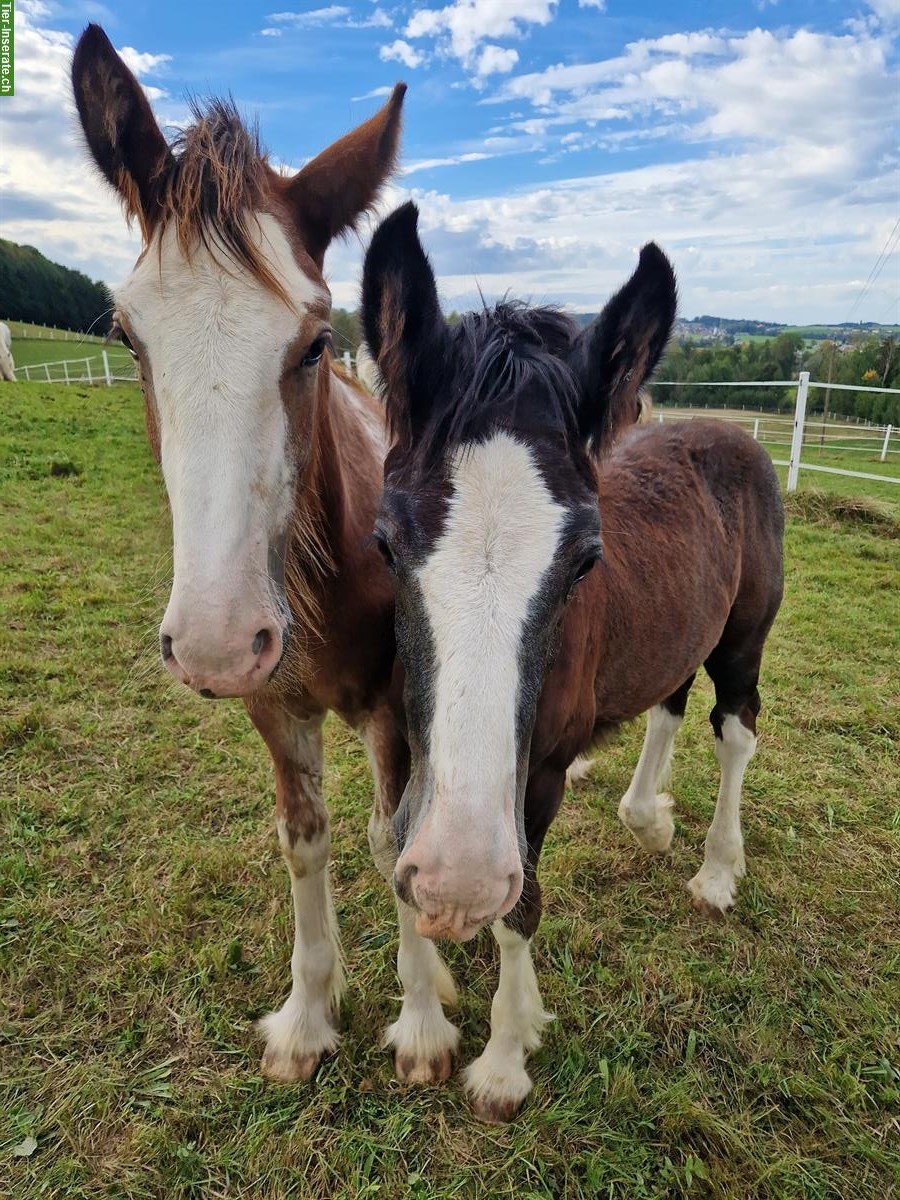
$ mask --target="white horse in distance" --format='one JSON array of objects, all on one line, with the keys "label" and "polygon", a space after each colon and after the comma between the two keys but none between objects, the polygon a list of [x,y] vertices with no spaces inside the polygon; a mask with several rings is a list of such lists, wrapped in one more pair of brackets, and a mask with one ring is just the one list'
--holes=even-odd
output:
[{"label": "white horse in distance", "polygon": [[12,351],[12,336],[9,327],[4,323],[0,322],[0,379],[12,382],[16,381],[15,366]]}]

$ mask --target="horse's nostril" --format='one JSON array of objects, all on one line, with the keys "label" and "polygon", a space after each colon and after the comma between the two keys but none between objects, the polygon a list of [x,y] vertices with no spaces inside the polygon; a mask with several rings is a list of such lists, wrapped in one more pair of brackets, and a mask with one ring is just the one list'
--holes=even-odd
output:
[{"label": "horse's nostril", "polygon": [[209,699],[215,698],[215,693],[211,689],[207,688],[200,689],[199,695],[204,698]]},{"label": "horse's nostril", "polygon": [[160,638],[160,645],[161,655],[164,661],[169,661],[173,656],[172,639],[169,635],[163,634]]},{"label": "horse's nostril", "polygon": [[271,636],[268,630],[264,629],[257,632],[253,642],[252,650],[255,655],[259,655],[269,643]]}]

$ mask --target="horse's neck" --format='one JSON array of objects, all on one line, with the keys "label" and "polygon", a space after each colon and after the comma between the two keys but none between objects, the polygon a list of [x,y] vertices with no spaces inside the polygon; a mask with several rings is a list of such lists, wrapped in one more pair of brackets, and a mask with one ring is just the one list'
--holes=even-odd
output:
[{"label": "horse's neck", "polygon": [[287,590],[297,635],[293,640],[293,668],[282,673],[281,687],[291,692],[295,700],[319,711],[331,708],[355,725],[388,693],[393,661],[393,594],[390,580],[370,537],[381,496],[386,439],[381,405],[331,371],[323,379],[317,401],[311,457],[300,483],[286,574]]},{"label": "horse's neck", "polygon": [[326,377],[328,387],[320,393],[317,415],[314,486],[320,498],[324,534],[333,563],[339,568],[357,555],[361,542],[371,534],[382,490],[384,458],[387,448],[382,407],[354,384],[332,371]]}]

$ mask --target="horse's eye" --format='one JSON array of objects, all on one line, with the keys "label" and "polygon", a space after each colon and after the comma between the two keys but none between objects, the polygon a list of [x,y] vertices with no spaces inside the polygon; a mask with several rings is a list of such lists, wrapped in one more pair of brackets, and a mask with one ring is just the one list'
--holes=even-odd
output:
[{"label": "horse's eye", "polygon": [[137,357],[133,344],[124,329],[116,322],[110,330],[109,340],[117,340],[126,348],[133,358]]},{"label": "horse's eye", "polygon": [[396,566],[394,556],[390,546],[384,534],[377,529],[373,534],[376,547],[389,570],[393,572]]},{"label": "horse's eye", "polygon": [[592,552],[584,558],[573,577],[571,587],[573,588],[585,578],[595,565],[598,560],[599,556],[596,552]]},{"label": "horse's eye", "polygon": [[330,347],[331,341],[331,336],[329,332],[321,335],[311,344],[301,362],[302,367],[309,367],[318,363],[322,357],[326,349]]}]

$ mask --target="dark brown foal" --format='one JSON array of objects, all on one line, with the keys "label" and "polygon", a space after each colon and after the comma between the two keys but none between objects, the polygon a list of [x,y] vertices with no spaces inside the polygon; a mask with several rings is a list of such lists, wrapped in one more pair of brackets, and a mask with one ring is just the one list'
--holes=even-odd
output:
[{"label": "dark brown foal", "polygon": [[637,418],[641,386],[661,355],[676,315],[675,278],[668,260],[654,244],[644,247],[635,274],[583,332],[557,311],[509,303],[468,315],[453,329],[441,317],[433,275],[416,233],[416,209],[408,204],[384,221],[371,243],[364,272],[363,313],[367,340],[381,370],[393,438],[375,534],[396,586],[398,651],[406,669],[405,700],[412,754],[411,777],[395,821],[401,853],[395,868],[395,888],[418,910],[418,929],[429,936],[467,938],[490,921],[501,948],[500,982],[492,1007],[490,1041],[464,1076],[478,1113],[489,1120],[509,1119],[532,1087],[524,1064],[545,1020],[528,947],[542,910],[536,869],[545,835],[563,799],[567,768],[609,730],[649,709],[646,740],[637,771],[620,807],[622,818],[647,849],[665,850],[672,839],[671,799],[658,793],[695,671],[705,664],[717,689],[712,721],[722,780],[703,865],[689,886],[699,907],[727,910],[744,867],[739,815],[742,776],[756,746],[757,686],[763,645],[781,601],[783,516],[778,481],[769,457],[750,437],[721,423],[698,421],[619,434]]}]

